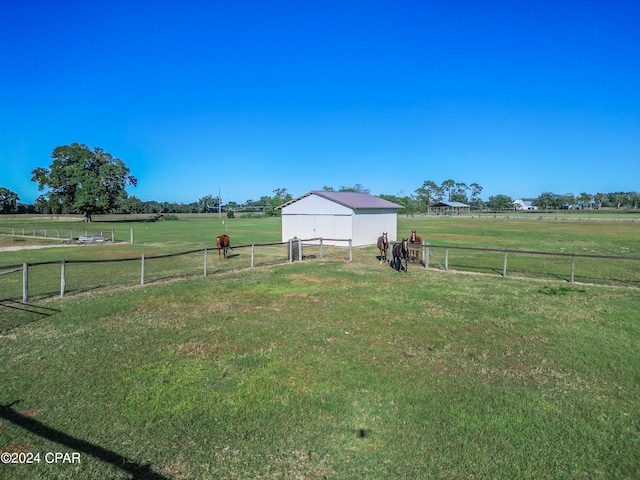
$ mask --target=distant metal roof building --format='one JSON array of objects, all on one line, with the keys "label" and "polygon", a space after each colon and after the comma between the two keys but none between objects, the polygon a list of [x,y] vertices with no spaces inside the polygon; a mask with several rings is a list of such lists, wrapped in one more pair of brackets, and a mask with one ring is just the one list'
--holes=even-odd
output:
[{"label": "distant metal roof building", "polygon": [[470,209],[469,205],[460,202],[442,201],[435,204],[429,206],[429,211],[433,211],[439,214],[444,214],[446,215],[455,213],[459,215],[464,212],[469,213]]},{"label": "distant metal roof building", "polygon": [[469,205],[459,202],[446,202],[442,201],[444,202],[439,202],[431,206],[434,207],[445,207],[462,208],[469,207]]}]

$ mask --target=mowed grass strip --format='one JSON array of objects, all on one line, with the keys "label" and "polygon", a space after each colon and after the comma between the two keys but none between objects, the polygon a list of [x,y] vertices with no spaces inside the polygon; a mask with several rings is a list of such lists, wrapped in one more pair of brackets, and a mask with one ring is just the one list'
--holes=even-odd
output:
[{"label": "mowed grass strip", "polygon": [[[637,321],[638,290],[423,271],[410,267],[408,275],[371,261],[369,250],[357,250],[353,263],[305,262],[43,302],[50,315],[33,314],[33,320],[0,336],[0,401],[56,430],[117,454],[135,465],[148,465],[152,471],[167,478],[635,478],[640,477],[640,376],[640,326]],[[86,452],[80,465],[4,465],[11,478],[131,478],[130,472]],[[56,442],[0,418],[0,449],[41,452],[61,450]]]}]

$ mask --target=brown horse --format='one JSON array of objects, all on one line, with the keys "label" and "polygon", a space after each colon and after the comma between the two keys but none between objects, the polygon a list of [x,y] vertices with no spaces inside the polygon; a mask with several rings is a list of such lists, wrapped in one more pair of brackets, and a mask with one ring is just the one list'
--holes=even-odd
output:
[{"label": "brown horse", "polygon": [[409,259],[408,241],[403,238],[402,241],[394,244],[392,250],[392,267],[399,271],[402,271],[402,261],[404,260],[405,265],[404,266],[405,272],[409,273],[408,272],[408,257]]},{"label": "brown horse", "polygon": [[224,259],[227,259],[227,252],[230,246],[230,240],[228,235],[225,234],[220,236],[216,237],[216,243],[218,250],[219,255],[219,259],[221,258],[220,251],[222,248],[223,252]]},{"label": "brown horse", "polygon": [[422,241],[421,237],[417,235],[415,230],[411,231],[411,236],[409,240],[410,245],[409,256],[412,261],[418,261],[420,254],[420,248],[415,248],[416,245],[420,245],[421,248]]},{"label": "brown horse", "polygon": [[382,236],[379,237],[377,241],[377,246],[379,250],[380,254],[380,262],[381,264],[384,260],[386,262],[387,261],[387,257],[389,246],[389,244],[386,232],[383,232]]}]

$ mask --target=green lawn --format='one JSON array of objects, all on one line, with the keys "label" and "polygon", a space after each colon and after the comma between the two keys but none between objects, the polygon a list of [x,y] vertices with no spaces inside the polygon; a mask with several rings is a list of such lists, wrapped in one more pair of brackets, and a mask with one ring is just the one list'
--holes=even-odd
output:
[{"label": "green lawn", "polygon": [[0,450],[19,453],[80,452],[81,464],[0,465],[1,478],[174,478],[178,479],[315,478],[432,478],[631,479],[640,477],[640,325],[637,320],[640,290],[472,275],[455,275],[412,268],[403,275],[372,260],[368,249],[358,249],[352,263],[311,261],[49,300],[17,310],[5,304],[4,313],[13,317],[13,326],[0,332],[0,405],[13,405],[0,409]]},{"label": "green lawn", "polygon": [[[30,267],[29,298],[60,295],[61,262],[121,259],[133,259],[129,262],[107,263],[69,263],[67,269],[67,289],[70,294],[99,288],[140,283],[141,258],[215,247],[215,236],[225,232],[230,236],[232,247],[281,241],[281,226],[279,217],[262,219],[202,217],[174,221],[94,222],[93,227],[107,231],[114,230],[117,243],[109,245],[11,251],[0,251],[0,266],[19,265],[23,263],[58,262],[50,265]],[[583,220],[567,215],[568,221],[521,219],[414,217],[400,217],[398,221],[398,237],[408,237],[413,229],[433,246],[430,258],[432,266],[445,265],[445,246],[474,247],[576,254],[640,257],[640,222],[600,216],[598,221]],[[599,260],[576,258],[574,277],[577,282],[640,287],[640,261]],[[570,280],[572,261],[571,257],[555,257],[509,253],[507,276],[554,279],[563,282]],[[178,276],[196,276],[204,272],[204,260],[202,252],[163,260],[147,260],[145,267],[146,283]],[[450,249],[447,258],[449,269],[501,275],[503,270],[503,254]],[[209,251],[207,260],[209,273],[249,267],[251,263],[250,248],[235,248],[229,262],[220,264],[215,251]],[[0,300],[22,298],[22,277],[19,271],[2,278],[0,285]],[[266,265],[288,258],[287,247],[257,248],[254,265]],[[0,247],[58,242],[50,239],[46,240],[0,235]],[[42,220],[38,228],[80,228],[86,226],[81,222],[56,222]],[[367,252],[373,260],[378,251],[371,247]],[[34,224],[34,219],[22,219],[22,224]],[[130,244],[130,229],[134,229],[134,244]],[[15,226],[21,228],[18,220],[13,219]]]}]

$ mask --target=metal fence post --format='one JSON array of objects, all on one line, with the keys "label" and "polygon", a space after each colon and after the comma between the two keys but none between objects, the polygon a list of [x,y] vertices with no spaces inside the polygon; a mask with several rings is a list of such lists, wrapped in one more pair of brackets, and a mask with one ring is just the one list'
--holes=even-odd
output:
[{"label": "metal fence post", "polygon": [[571,273],[571,276],[570,283],[574,283],[574,279],[575,261],[575,253],[572,253]]},{"label": "metal fence post", "polygon": [[60,298],[64,297],[66,288],[66,274],[65,269],[66,271],[66,265],[65,260],[62,260],[61,267],[61,277]]},{"label": "metal fence post", "polygon": [[207,276],[207,248],[205,248],[204,251],[204,276]]},{"label": "metal fence post", "polygon": [[23,303],[27,303],[28,299],[28,263],[23,263]]},{"label": "metal fence post", "polygon": [[503,271],[503,277],[506,277],[507,269],[507,258],[508,252],[507,254],[506,248],[504,254]]},{"label": "metal fence post", "polygon": [[145,258],[144,253],[142,253],[141,262],[141,286],[145,285],[144,284],[145,268]]}]

